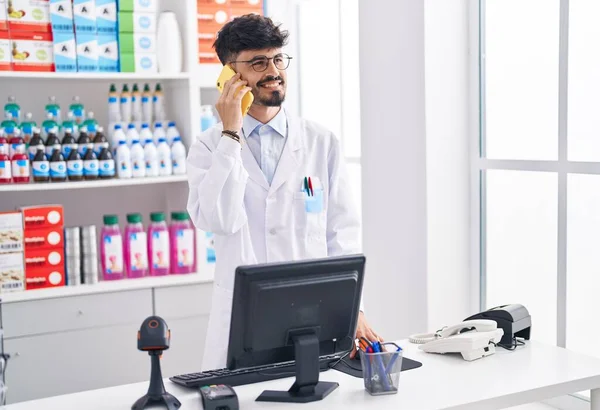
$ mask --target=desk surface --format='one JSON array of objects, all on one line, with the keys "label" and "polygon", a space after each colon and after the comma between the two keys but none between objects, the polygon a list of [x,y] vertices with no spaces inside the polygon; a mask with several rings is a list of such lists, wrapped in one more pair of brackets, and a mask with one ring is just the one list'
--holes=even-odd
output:
[{"label": "desk surface", "polygon": [[[427,354],[420,351],[414,346],[403,340],[406,356],[422,362],[423,367],[401,373],[398,395],[372,397],[364,391],[363,380],[330,370],[321,374],[320,380],[337,382],[341,385],[323,401],[301,405],[255,402],[255,398],[265,389],[287,390],[293,382],[291,378],[237,387],[235,389],[240,400],[240,408],[244,410],[257,409],[293,408],[321,409],[326,404],[327,409],[366,409],[376,405],[378,409],[467,409],[498,409],[537,401],[585,390],[600,388],[600,360],[560,348],[532,342],[512,352],[499,349],[496,354],[473,362],[465,362],[460,356]],[[126,409],[147,391],[148,383],[138,383],[20,403],[2,407],[6,410],[77,409],[95,410]],[[202,409],[201,400],[198,392],[180,387],[166,380],[166,389],[181,401],[183,409]],[[167,350],[162,360],[170,359]]]}]

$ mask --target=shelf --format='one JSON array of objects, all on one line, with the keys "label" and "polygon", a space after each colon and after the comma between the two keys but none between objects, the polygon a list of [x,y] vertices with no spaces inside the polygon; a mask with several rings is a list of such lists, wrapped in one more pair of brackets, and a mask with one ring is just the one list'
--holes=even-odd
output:
[{"label": "shelf", "polygon": [[187,181],[187,175],[177,175],[175,176],[153,177],[141,178],[100,180],[90,181],[73,181],[53,183],[52,182],[42,183],[16,184],[6,184],[0,185],[0,192],[17,192],[38,191],[61,190],[68,190],[94,188],[99,188],[158,184],[183,182]]},{"label": "shelf", "polygon": [[186,72],[173,74],[157,73],[153,74],[137,73],[112,73],[90,72],[76,72],[72,73],[54,72],[26,72],[4,71],[0,71],[0,79],[4,78],[11,79],[45,79],[52,80],[61,79],[84,80],[110,80],[114,81],[133,80],[139,81],[172,80],[188,80],[191,76]]},{"label": "shelf", "polygon": [[11,303],[45,299],[79,296],[84,295],[125,291],[154,288],[160,288],[178,286],[183,286],[213,282],[213,276],[214,264],[206,268],[206,272],[204,273],[169,275],[160,277],[149,277],[133,279],[127,279],[111,281],[102,281],[95,284],[89,285],[67,286],[61,287],[0,294],[0,299],[1,303]]}]

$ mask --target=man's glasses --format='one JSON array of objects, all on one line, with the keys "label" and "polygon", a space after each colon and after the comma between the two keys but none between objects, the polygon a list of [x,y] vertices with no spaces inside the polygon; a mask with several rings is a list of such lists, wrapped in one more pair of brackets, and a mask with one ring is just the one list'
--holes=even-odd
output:
[{"label": "man's glasses", "polygon": [[250,60],[244,61],[234,61],[230,63],[246,63],[250,64],[254,71],[258,72],[262,72],[266,71],[269,65],[269,61],[273,60],[275,67],[280,70],[286,70],[288,67],[292,58],[288,54],[282,53],[270,58],[265,56],[258,56]]}]

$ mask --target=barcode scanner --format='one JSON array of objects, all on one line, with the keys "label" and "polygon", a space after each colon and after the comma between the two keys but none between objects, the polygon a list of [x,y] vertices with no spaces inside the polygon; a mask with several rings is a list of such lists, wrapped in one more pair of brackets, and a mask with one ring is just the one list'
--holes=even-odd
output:
[{"label": "barcode scanner", "polygon": [[165,321],[158,316],[150,316],[144,320],[137,335],[137,341],[138,349],[142,351],[147,351],[151,358],[151,370],[150,385],[147,394],[136,401],[132,407],[132,410],[141,410],[156,403],[162,403],[166,404],[168,410],[176,410],[180,408],[181,404],[177,398],[166,392],[163,381],[160,365],[160,359],[164,350],[169,349],[170,339],[171,334]]}]

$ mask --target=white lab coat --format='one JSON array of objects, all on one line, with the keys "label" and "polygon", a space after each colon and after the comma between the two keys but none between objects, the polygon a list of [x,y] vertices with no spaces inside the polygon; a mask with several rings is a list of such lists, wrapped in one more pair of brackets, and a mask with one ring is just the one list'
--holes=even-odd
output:
[{"label": "white lab coat", "polygon": [[[215,233],[216,264],[213,295],[202,369],[224,368],[226,364],[235,270],[239,265],[296,260],[359,253],[359,219],[351,191],[359,181],[350,181],[345,167],[340,141],[330,132],[315,123],[287,115],[288,137],[270,187],[249,148],[221,135],[222,123],[205,131],[190,148],[188,159],[189,196],[187,208],[196,228]],[[323,192],[323,211],[308,213],[305,207],[306,194],[301,190],[304,176],[311,176],[314,185],[321,185]]]}]

